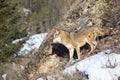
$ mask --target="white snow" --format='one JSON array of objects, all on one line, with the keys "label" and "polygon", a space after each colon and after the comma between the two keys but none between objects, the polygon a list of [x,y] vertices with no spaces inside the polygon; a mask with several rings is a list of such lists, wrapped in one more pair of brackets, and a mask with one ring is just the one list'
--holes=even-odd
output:
[{"label": "white snow", "polygon": [[6,79],[7,74],[3,74],[2,76],[3,80],[7,80]]},{"label": "white snow", "polygon": [[39,78],[36,80],[45,80],[43,78]]},{"label": "white snow", "polygon": [[28,16],[29,13],[31,13],[31,10],[24,8],[23,7],[23,11],[24,11],[26,16]]},{"label": "white snow", "polygon": [[12,44],[15,44],[23,40],[25,38],[20,38],[22,39],[17,39],[13,41],[12,40]]},{"label": "white snow", "polygon": [[[47,33],[42,33],[40,34],[36,34],[31,36],[23,45],[23,46],[18,53],[18,55],[21,55],[29,53],[29,52],[39,48],[40,45],[44,39],[46,37]],[[19,40],[19,39],[15,41],[14,42],[20,41]],[[21,39],[20,38],[20,40],[21,40]]]},{"label": "white snow", "polygon": [[118,80],[118,77],[120,77],[120,54],[112,53],[111,50],[104,50],[106,51],[99,52],[99,53],[95,55],[90,57],[78,62],[79,63],[76,63],[73,65],[65,69],[64,72],[66,74],[71,74],[71,75],[77,71],[78,70],[82,72],[86,75],[88,76],[89,80]]}]

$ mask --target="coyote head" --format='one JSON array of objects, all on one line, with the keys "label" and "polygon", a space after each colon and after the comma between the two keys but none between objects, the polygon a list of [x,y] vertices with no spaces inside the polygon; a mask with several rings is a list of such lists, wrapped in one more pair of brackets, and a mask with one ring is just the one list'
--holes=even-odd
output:
[{"label": "coyote head", "polygon": [[62,33],[63,31],[59,29],[55,30],[55,32],[53,38],[53,43],[61,43],[62,39]]}]

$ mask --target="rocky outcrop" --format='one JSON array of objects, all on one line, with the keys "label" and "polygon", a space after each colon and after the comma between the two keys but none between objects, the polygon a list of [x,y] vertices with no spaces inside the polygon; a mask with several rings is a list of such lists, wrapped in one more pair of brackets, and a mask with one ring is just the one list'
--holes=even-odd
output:
[{"label": "rocky outcrop", "polygon": [[[115,0],[75,0],[73,4],[70,7],[70,8],[63,17],[65,20],[61,22],[60,22],[53,28],[57,29],[55,28],[63,29],[70,32],[73,31],[80,29],[80,28],[91,27],[95,25],[100,18],[102,21],[102,23],[97,27],[103,26],[101,27],[106,27],[113,28],[119,26],[119,21],[120,19],[116,16],[119,16],[120,15],[119,10],[120,9],[119,6],[120,3],[119,0],[113,1]],[[47,47],[48,47],[48,43],[50,43],[54,32],[54,30],[52,30],[46,38],[42,44],[39,49],[36,53],[35,57],[32,59],[32,63],[36,64],[35,65],[39,63],[40,65],[39,61],[44,60],[42,59],[47,59],[45,55],[44,49]],[[60,61],[56,62],[60,64],[55,64],[57,65],[61,64],[58,62]],[[44,53],[44,57],[42,56]],[[39,60],[36,62],[34,61]],[[55,66],[54,64],[53,67]],[[33,69],[32,66],[31,68]],[[36,69],[37,71],[37,66]],[[46,62],[47,64],[47,61]],[[48,72],[49,74],[49,71]]]},{"label": "rocky outcrop", "polygon": [[[49,51],[50,45],[52,42],[53,35],[54,33],[54,29],[58,28],[61,29],[63,29],[69,32],[74,31],[76,31],[80,29],[81,28],[91,27],[95,25],[99,19],[103,21],[102,22],[98,27],[102,26],[103,27],[109,27],[111,30],[110,36],[107,38],[103,39],[103,41],[101,40],[103,42],[98,42],[98,44],[97,48],[94,52],[100,51],[100,50],[104,49],[109,48],[112,46],[117,46],[117,51],[120,47],[120,46],[116,44],[120,41],[118,38],[119,31],[116,31],[119,29],[120,31],[120,17],[119,19],[120,13],[120,1],[118,0],[76,0],[71,0],[71,2],[74,1],[73,2],[70,6],[69,10],[66,11],[64,16],[63,17],[64,21],[59,22],[54,28],[53,30],[50,31],[39,48],[36,52],[35,54],[24,67],[25,67],[21,72],[18,77],[19,79],[14,79],[16,80],[20,80],[20,79],[25,80],[37,80],[37,78],[41,77],[41,76],[46,78],[47,75],[58,73],[62,73],[60,72],[66,67],[75,62],[77,61],[73,61],[72,63],[68,63],[65,61],[63,61],[61,62],[59,57],[53,56],[50,55],[48,51]],[[57,80],[67,80],[66,76],[62,76],[63,78]],[[78,78],[76,76],[76,80],[80,79],[81,80],[85,80],[85,78]],[[80,77],[85,77],[80,73],[79,72],[76,74],[81,74],[82,76]],[[102,46],[103,43],[104,45],[104,47],[100,47]],[[115,43],[111,42],[112,41],[116,42]],[[7,80],[11,80],[13,79],[9,79]],[[109,40],[107,39],[110,39],[110,41]],[[117,38],[117,42],[116,40]],[[107,40],[107,44],[106,42]],[[42,70],[43,68],[43,72]],[[73,75],[72,77],[74,77]],[[49,80],[51,80],[50,78]],[[99,44],[100,43],[102,44]],[[108,45],[110,46],[107,46]]]}]

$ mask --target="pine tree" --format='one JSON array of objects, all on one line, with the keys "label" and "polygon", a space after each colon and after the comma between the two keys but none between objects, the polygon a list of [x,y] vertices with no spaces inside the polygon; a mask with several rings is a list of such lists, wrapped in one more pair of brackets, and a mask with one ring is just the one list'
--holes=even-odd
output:
[{"label": "pine tree", "polygon": [[20,16],[20,12],[18,8],[19,4],[18,6],[18,2],[14,2],[13,0],[0,0],[0,62],[10,61],[10,57],[11,59],[17,51],[18,51],[21,46],[21,44],[14,44],[16,45],[10,44],[13,40],[14,40],[23,36],[20,35],[23,35],[24,31],[23,33],[21,32],[20,31],[20,25],[18,25],[20,20],[21,14]]}]

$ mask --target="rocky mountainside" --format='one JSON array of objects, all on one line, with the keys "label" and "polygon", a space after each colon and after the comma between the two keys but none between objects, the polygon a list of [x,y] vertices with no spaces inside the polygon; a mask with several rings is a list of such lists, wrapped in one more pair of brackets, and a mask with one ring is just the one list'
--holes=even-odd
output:
[{"label": "rocky mountainside", "polygon": [[[76,31],[80,29],[81,28],[92,27],[97,23],[99,19],[103,21],[102,22],[98,27],[105,27],[110,29],[111,31],[109,35],[98,40],[98,44],[96,49],[94,50],[92,55],[102,50],[109,49],[113,49],[111,50],[117,53],[120,53],[120,44],[119,46],[120,40],[120,17],[120,1],[118,0],[74,0],[70,0],[74,2],[70,5],[69,11],[68,9],[63,16],[63,20],[56,25],[54,27],[48,34],[47,36],[42,43],[39,48],[34,55],[30,58],[24,58],[20,61],[17,63],[7,64],[3,66],[4,67],[0,69],[1,73],[2,74],[6,73],[7,75],[7,80],[36,80],[41,77],[42,77],[46,80],[86,80],[87,77],[85,76],[80,72],[75,73],[75,76],[71,75],[66,75],[62,74],[62,71],[67,67],[77,62],[77,60],[73,60],[72,62],[69,62],[65,59],[67,58],[61,58],[56,55],[50,55],[49,50],[50,46],[52,42],[53,35],[56,28],[58,29],[62,29],[69,32]],[[53,77],[55,76],[52,74],[58,74],[61,76],[57,77]],[[1,79],[1,80],[5,80],[2,76]],[[53,75],[52,77],[47,76],[49,75]],[[83,59],[87,56],[83,57]]]}]

